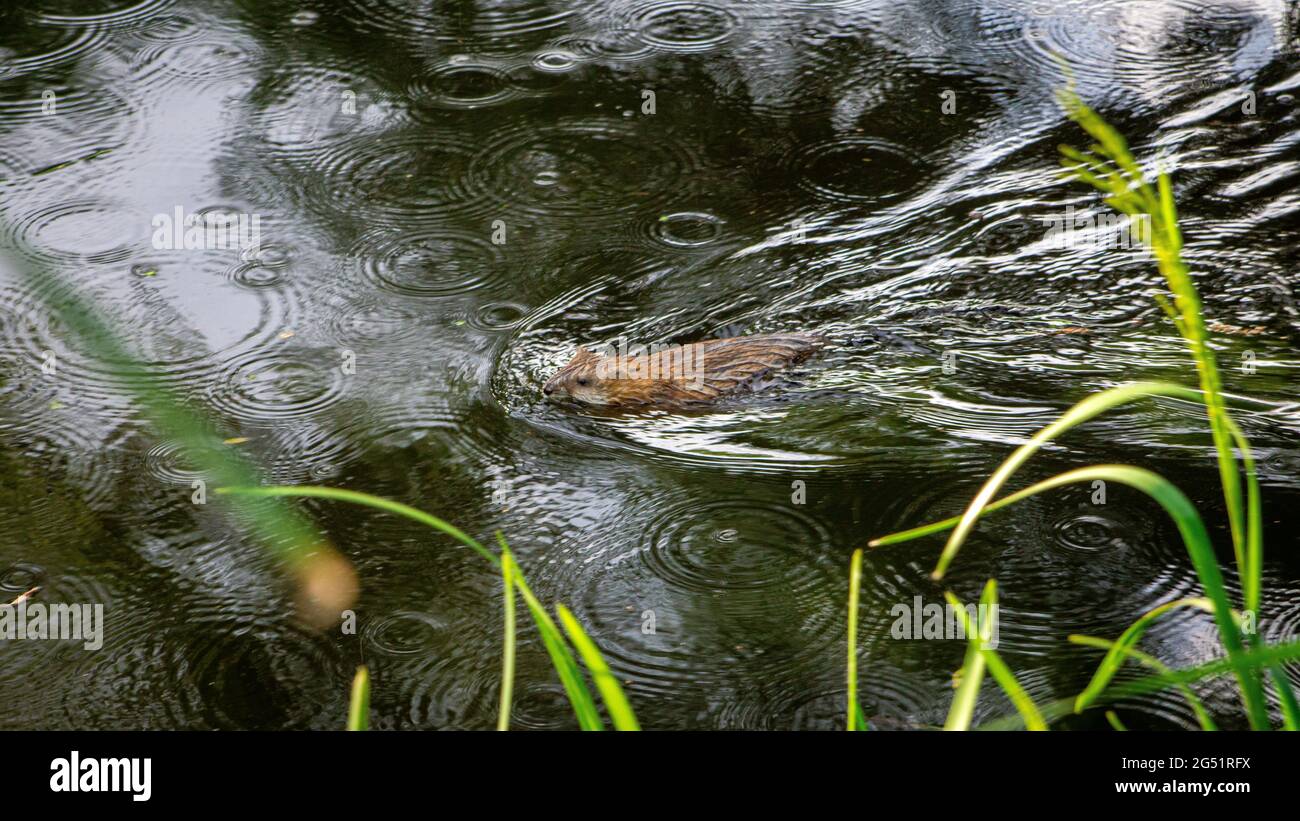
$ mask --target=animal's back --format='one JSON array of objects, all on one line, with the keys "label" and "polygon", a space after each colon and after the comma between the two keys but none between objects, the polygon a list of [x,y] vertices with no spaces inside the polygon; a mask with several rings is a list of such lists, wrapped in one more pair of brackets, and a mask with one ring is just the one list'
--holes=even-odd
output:
[{"label": "animal's back", "polygon": [[705,385],[719,394],[725,393],[767,373],[802,361],[826,343],[822,337],[811,334],[794,333],[762,335],[701,341],[704,380]]},{"label": "animal's back", "polygon": [[813,334],[791,333],[712,339],[627,359],[619,363],[619,372],[634,377],[611,381],[608,387],[616,404],[674,404],[707,402],[743,389],[769,374],[803,360],[826,343],[822,337]]}]

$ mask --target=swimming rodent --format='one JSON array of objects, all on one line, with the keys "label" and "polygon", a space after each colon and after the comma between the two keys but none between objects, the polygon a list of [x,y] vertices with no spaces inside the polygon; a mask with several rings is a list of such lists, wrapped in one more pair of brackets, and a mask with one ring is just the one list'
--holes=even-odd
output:
[{"label": "swimming rodent", "polygon": [[550,399],[570,398],[584,404],[612,407],[643,406],[675,406],[707,403],[727,395],[761,387],[758,383],[773,372],[804,360],[826,343],[824,337],[806,333],[789,333],[713,339],[682,345],[655,347],[637,355],[600,355],[580,346],[572,360],[547,380],[542,391]]}]

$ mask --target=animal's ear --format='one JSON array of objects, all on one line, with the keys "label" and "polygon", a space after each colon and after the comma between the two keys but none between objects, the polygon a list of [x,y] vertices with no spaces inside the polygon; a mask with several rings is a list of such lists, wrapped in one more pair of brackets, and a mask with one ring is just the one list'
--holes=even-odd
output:
[{"label": "animal's ear", "polygon": [[599,358],[599,355],[591,351],[584,346],[579,346],[575,354],[574,359],[576,361],[585,361]]}]

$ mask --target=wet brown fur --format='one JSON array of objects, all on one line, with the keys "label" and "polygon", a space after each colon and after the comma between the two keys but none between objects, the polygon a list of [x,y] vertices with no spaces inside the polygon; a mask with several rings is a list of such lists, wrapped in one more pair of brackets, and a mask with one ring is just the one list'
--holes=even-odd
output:
[{"label": "wet brown fur", "polygon": [[826,343],[822,337],[812,334],[793,333],[761,335],[708,340],[636,356],[608,357],[580,348],[574,358],[546,382],[547,396],[569,397],[584,403],[615,407],[638,406],[672,406],[705,403],[753,387],[757,381],[778,370],[802,361]]}]

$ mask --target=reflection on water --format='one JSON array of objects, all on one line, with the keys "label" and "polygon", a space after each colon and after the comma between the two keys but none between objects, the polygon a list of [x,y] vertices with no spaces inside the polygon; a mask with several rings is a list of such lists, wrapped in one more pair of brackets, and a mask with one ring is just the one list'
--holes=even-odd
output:
[{"label": "reflection on water", "polygon": [[[1213,321],[1258,331],[1217,337],[1231,392],[1252,398],[1240,415],[1259,451],[1271,548],[1262,625],[1270,641],[1295,637],[1300,620],[1300,566],[1282,550],[1297,528],[1297,250],[1300,246],[1300,79],[1294,10],[1282,0],[1091,2],[880,0],[559,2],[40,0],[0,11],[0,246],[31,254],[123,323],[158,381],[211,408],[274,481],[360,488],[432,510],[481,537],[503,529],[542,599],[567,601],[600,644],[648,727],[833,728],[844,714],[842,643],[848,554],[870,536],[956,513],[999,457],[1085,392],[1135,378],[1188,378],[1184,346],[1153,304],[1154,266],[1137,250],[1047,239],[1052,219],[1103,211],[1090,193],[1057,177],[1056,145],[1081,141],[1050,100],[1068,60],[1079,92],[1175,173],[1192,263]],[[500,645],[497,578],[462,548],[392,518],[316,502],[310,511],[357,565],[364,583],[356,635],[312,634],[295,625],[267,559],[188,495],[197,471],[177,444],[155,438],[121,388],[122,365],[81,349],[42,307],[50,299],[0,261],[0,454],[5,482],[0,599],[39,585],[50,600],[105,602],[107,643],[97,654],[25,641],[4,650],[0,727],[338,727],[352,665],[372,666],[377,727],[492,727]],[[1001,650],[1036,699],[1069,697],[1085,684],[1096,657],[1064,643],[1071,632],[1113,637],[1148,608],[1199,590],[1174,528],[1145,500],[1113,489],[1103,506],[1081,489],[1034,500],[983,525],[950,575],[955,593],[972,600],[990,575],[1002,590]],[[543,404],[539,386],[583,342],[681,343],[708,336],[798,330],[824,333],[833,344],[764,393],[687,413],[604,414]],[[881,729],[942,724],[960,644],[890,639],[891,606],[942,594],[926,576],[939,544],[925,541],[868,555],[863,595],[863,708]],[[1037,476],[1085,461],[1131,461],[1168,474],[1212,516],[1222,517],[1201,408],[1162,400],[1131,407],[1070,436],[1034,468]],[[257,248],[156,248],[151,219],[175,211],[259,216]],[[537,639],[522,646],[515,725],[569,728],[573,720]],[[1153,627],[1143,646],[1174,667],[1206,660],[1217,646],[1208,616],[1183,609]],[[1195,726],[1182,698],[1166,692],[1133,701],[1131,723]],[[1210,682],[1206,700],[1232,714],[1235,697]],[[988,718],[1011,708],[990,690],[979,709]]]}]

